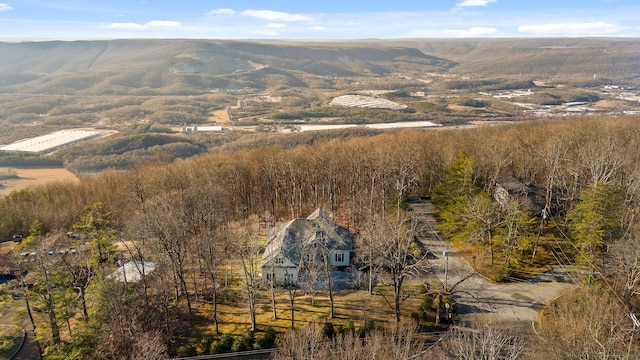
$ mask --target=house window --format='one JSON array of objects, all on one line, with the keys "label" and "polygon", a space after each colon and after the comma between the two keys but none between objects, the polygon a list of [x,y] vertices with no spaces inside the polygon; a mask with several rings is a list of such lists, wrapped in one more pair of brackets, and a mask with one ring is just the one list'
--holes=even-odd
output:
[{"label": "house window", "polygon": [[305,257],[306,262],[313,262],[314,258],[312,254],[306,254]]},{"label": "house window", "polygon": [[271,273],[267,273],[266,275],[266,279],[269,281],[271,281],[272,277],[272,274]]},{"label": "house window", "polygon": [[318,245],[315,241],[313,244],[313,248],[317,248]]},{"label": "house window", "polygon": [[284,263],[284,259],[281,257],[276,257],[275,262],[277,264],[282,264]]},{"label": "house window", "polygon": [[344,262],[344,253],[336,253],[335,256],[335,262]]}]

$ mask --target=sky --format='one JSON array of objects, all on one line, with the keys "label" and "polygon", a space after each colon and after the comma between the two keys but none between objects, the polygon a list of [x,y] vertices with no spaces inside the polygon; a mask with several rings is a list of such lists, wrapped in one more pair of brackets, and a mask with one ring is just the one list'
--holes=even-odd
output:
[{"label": "sky", "polygon": [[235,0],[214,1],[200,0],[112,0],[108,1],[58,0],[0,0],[0,41],[147,38],[250,39],[346,39],[449,38],[566,37],[640,37],[640,0],[401,0],[324,0],[320,1],[298,0]]}]

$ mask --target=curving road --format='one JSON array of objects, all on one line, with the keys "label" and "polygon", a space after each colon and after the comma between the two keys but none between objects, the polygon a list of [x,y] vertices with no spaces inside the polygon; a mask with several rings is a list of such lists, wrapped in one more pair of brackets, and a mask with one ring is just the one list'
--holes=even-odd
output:
[{"label": "curving road", "polygon": [[[31,325],[25,317],[22,322],[21,326],[25,333],[24,341],[21,346],[11,359],[12,360],[37,360],[41,358],[34,336]],[[0,324],[7,325],[14,325],[13,320],[17,314],[17,311],[12,309],[0,317]]]},{"label": "curving road", "polygon": [[[479,275],[463,257],[457,253],[451,242],[439,236],[422,237],[421,241],[425,248],[429,249],[434,256],[430,256],[432,270],[443,285],[455,295],[458,306],[458,315],[483,314],[490,314],[501,320],[537,321],[540,310],[554,299],[576,287],[563,269],[558,269],[553,272],[540,274],[533,279],[509,284],[496,284]],[[426,201],[410,202],[410,207],[416,216],[422,216],[427,223],[435,224],[435,220],[432,215],[433,205]]]}]

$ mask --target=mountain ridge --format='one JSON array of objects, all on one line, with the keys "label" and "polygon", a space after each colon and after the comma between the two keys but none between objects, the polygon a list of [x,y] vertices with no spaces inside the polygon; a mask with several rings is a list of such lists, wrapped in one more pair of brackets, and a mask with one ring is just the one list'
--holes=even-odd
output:
[{"label": "mountain ridge", "polygon": [[[150,92],[171,93],[173,85],[180,83],[183,92],[201,92],[216,88],[250,87],[267,88],[271,82],[268,78],[274,74],[287,77],[292,85],[304,87],[309,85],[302,74],[325,77],[338,76],[385,76],[395,72],[410,72],[443,71],[457,65],[455,62],[425,54],[416,48],[348,45],[303,46],[292,44],[266,44],[255,42],[204,40],[101,40],[91,41],[20,43],[0,43],[0,91],[19,92],[28,88],[37,93],[84,93],[93,94],[110,91],[123,92],[135,89],[148,88]],[[253,73],[253,77],[247,81],[247,75]]]}]

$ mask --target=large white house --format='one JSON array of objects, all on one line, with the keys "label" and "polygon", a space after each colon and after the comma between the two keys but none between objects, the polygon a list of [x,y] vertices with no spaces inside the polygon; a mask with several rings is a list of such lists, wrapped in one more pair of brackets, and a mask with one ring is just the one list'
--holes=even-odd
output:
[{"label": "large white house", "polygon": [[273,278],[275,283],[286,284],[298,284],[300,272],[309,268],[308,264],[327,261],[333,269],[350,266],[353,239],[349,230],[335,223],[333,218],[320,209],[316,209],[308,218],[298,218],[273,228],[266,243],[261,266],[263,283],[268,284]]}]

